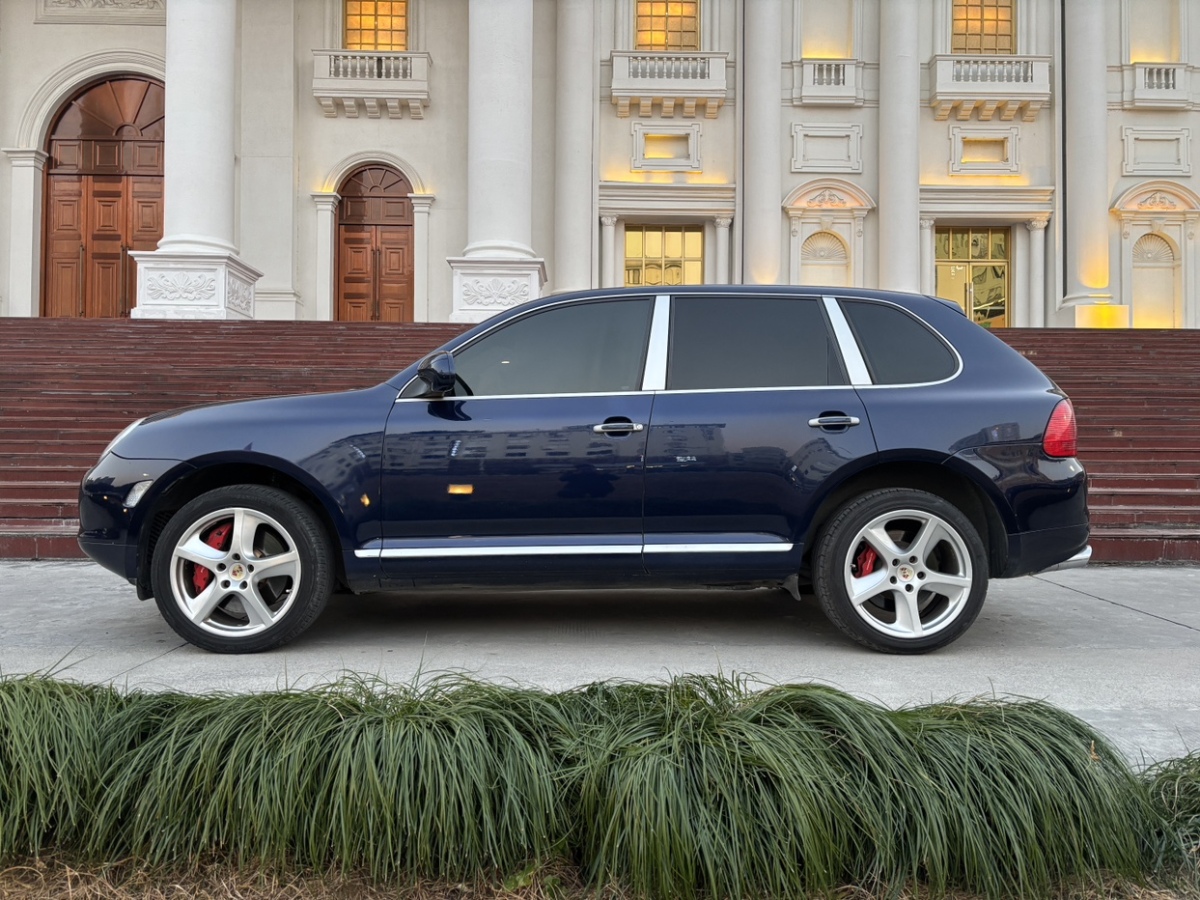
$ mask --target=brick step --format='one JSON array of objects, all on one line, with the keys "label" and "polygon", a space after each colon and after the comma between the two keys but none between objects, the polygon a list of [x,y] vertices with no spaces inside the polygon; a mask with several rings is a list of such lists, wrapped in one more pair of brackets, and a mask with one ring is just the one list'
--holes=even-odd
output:
[{"label": "brick step", "polygon": [[[1131,471],[1163,471],[1172,470],[1160,468],[1162,464],[1168,464],[1175,468],[1180,468],[1200,470],[1200,451],[1176,448],[1140,447],[1135,449],[1127,448],[1109,448],[1081,449],[1079,456],[1087,469],[1097,464],[1104,465],[1108,463],[1119,462],[1123,464],[1122,470]],[[1139,464],[1144,462],[1156,464],[1151,469]]]},{"label": "brick step", "polygon": [[76,489],[86,471],[94,461],[85,465],[56,465],[0,466],[0,483],[13,484],[27,483],[32,484],[59,483],[71,483]]},{"label": "brick step", "polygon": [[84,558],[77,540],[78,524],[54,526],[44,525],[27,526],[18,522],[0,521],[0,559],[65,559]]},{"label": "brick step", "polygon": [[1200,506],[1129,506],[1120,505],[1108,506],[1090,506],[1091,521],[1093,528],[1108,527],[1133,528],[1147,527],[1176,528],[1200,528]]},{"label": "brick step", "polygon": [[1169,531],[1158,529],[1105,529],[1093,529],[1090,540],[1093,550],[1092,562],[1104,563],[1152,563],[1157,562],[1200,563],[1200,530],[1177,529]]},{"label": "brick step", "polygon": [[7,502],[25,501],[27,500],[42,501],[76,502],[79,493],[80,479],[61,481],[44,481],[24,480],[18,481],[0,478],[0,498]]},{"label": "brick step", "polygon": [[1116,490],[1140,491],[1145,490],[1160,490],[1185,492],[1200,491],[1200,473],[1139,473],[1123,471],[1112,473],[1098,472],[1094,469],[1089,469],[1089,503],[1093,492],[1098,491],[1106,492]]},{"label": "brick step", "polygon": [[64,523],[76,520],[78,515],[77,501],[73,496],[70,500],[58,499],[26,500],[10,500],[0,496],[0,521],[11,520],[32,520]]},{"label": "brick step", "polygon": [[1159,488],[1110,486],[1106,483],[1096,484],[1096,476],[1089,476],[1088,506],[1094,511],[1101,507],[1160,507],[1174,509],[1195,507],[1200,509],[1200,476],[1196,476],[1192,487]]}]

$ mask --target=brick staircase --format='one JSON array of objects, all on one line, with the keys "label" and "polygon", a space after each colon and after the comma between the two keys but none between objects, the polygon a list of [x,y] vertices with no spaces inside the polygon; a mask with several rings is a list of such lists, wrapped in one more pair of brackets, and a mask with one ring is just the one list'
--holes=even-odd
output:
[{"label": "brick staircase", "polygon": [[1089,473],[1089,492],[1094,560],[1116,562],[1200,562],[1200,330],[1127,330],[1011,329],[995,333],[1044,370],[1072,398],[1079,425],[1079,456]]},{"label": "brick staircase", "polygon": [[115,433],[133,420],[157,411],[220,400],[348,389],[375,385],[464,329],[461,325],[403,325],[313,322],[200,322],[0,318],[0,558],[74,558],[82,555],[76,542],[78,483]]},{"label": "brick staircase", "polygon": [[[42,319],[0,319],[0,558],[77,558],[75,506],[79,479],[115,433],[135,418],[165,409],[225,399],[372,386],[463,329],[460,325],[385,325],[315,322],[192,322]],[[1011,330],[996,333],[1046,371],[1073,398],[1080,424],[1080,457],[1090,472],[1094,557],[1098,561],[1200,561],[1200,331]]]}]

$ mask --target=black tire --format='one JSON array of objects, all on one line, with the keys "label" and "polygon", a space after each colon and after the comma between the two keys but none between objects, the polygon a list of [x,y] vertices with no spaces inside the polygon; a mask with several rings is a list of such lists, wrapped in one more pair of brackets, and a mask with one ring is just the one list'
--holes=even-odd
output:
[{"label": "black tire", "polygon": [[296,638],[317,619],[332,592],[334,577],[331,542],[316,515],[305,504],[283,491],[258,485],[237,485],[211,490],[188,503],[172,517],[156,543],[150,575],[156,602],[165,620],[184,639],[201,648],[219,653],[251,653],[276,648]]},{"label": "black tire", "polygon": [[891,488],[870,491],[855,498],[826,522],[817,535],[812,564],[816,597],[829,620],[848,637],[873,650],[895,653],[923,653],[943,647],[960,637],[979,615],[988,590],[988,564],[984,545],[972,523],[957,507],[938,496],[919,490]]}]

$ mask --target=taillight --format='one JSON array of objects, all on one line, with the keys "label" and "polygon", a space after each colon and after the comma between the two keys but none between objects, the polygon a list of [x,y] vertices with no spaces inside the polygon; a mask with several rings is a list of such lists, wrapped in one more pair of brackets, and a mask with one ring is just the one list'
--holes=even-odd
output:
[{"label": "taillight", "polygon": [[1077,451],[1077,430],[1076,421],[1072,405],[1069,400],[1063,398],[1054,409],[1045,430],[1042,447],[1047,456],[1059,458],[1076,456]]}]

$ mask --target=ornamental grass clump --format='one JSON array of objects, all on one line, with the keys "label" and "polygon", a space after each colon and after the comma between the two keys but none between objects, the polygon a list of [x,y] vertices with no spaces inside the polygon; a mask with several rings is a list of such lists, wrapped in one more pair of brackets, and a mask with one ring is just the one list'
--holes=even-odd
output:
[{"label": "ornamental grass clump", "polygon": [[1145,776],[1149,796],[1161,823],[1155,847],[1160,868],[1181,870],[1183,877],[1200,887],[1200,751],[1195,751],[1185,757],[1160,763],[1147,770]]}]

